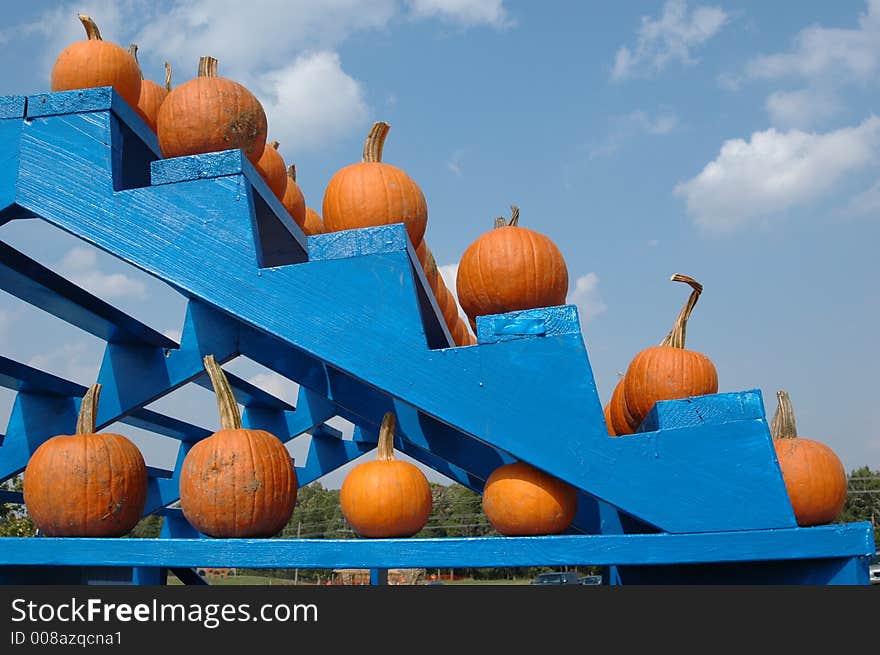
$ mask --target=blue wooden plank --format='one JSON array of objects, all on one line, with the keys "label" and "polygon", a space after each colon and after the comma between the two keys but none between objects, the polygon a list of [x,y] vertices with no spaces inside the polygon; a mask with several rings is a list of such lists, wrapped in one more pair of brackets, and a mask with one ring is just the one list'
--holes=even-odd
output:
[{"label": "blue wooden plank", "polygon": [[547,337],[568,334],[579,334],[581,330],[576,307],[572,305],[516,311],[501,315],[486,315],[477,317],[477,336],[479,344],[542,336]]},{"label": "blue wooden plank", "polygon": [[48,438],[60,434],[72,434],[75,430],[79,402],[68,396],[39,394],[21,391],[16,395],[8,425],[7,432],[0,447],[0,482],[13,477],[25,469],[33,451]]},{"label": "blue wooden plank", "polygon": [[11,247],[0,241],[0,288],[9,293],[103,340],[124,343],[136,343],[168,348],[176,348],[178,344],[169,338],[121,311]]},{"label": "blue wooden plank", "polygon": [[25,116],[27,97],[22,95],[8,95],[4,96],[0,96],[0,119],[9,119],[22,118]]},{"label": "blue wooden plank", "polygon": [[714,423],[765,419],[765,412],[762,394],[759,389],[754,389],[745,394],[716,394],[676,400],[662,401],[656,404],[639,427],[638,432],[651,432],[663,429],[681,428]]},{"label": "blue wooden plank", "polygon": [[298,486],[305,486],[375,448],[375,445],[323,436],[319,434],[312,437],[305,464],[301,467],[296,467]]},{"label": "blue wooden plank", "polygon": [[608,535],[564,535],[537,537],[492,537],[415,539],[176,539],[4,538],[0,556],[0,566],[14,566],[37,562],[47,565],[69,565],[194,567],[199,566],[271,568],[358,568],[475,567],[547,565],[652,565],[727,562],[786,561],[808,559],[867,557],[875,552],[871,523],[861,522],[808,528],[688,534]]},{"label": "blue wooden plank", "polygon": [[409,241],[406,231],[395,225],[376,226],[368,229],[349,230],[319,234],[310,236],[308,240],[309,256],[310,261],[325,261],[370,255],[390,253],[407,249]]},{"label": "blue wooden plank", "polygon": [[174,183],[242,174],[245,168],[244,163],[246,158],[240,149],[234,149],[188,156],[167,158],[151,162],[150,167],[152,185],[174,184]]},{"label": "blue wooden plank", "polygon": [[0,503],[4,503],[23,504],[24,501],[22,492],[11,491],[4,489],[0,489]]},{"label": "blue wooden plank", "polygon": [[[162,278],[191,297],[236,316],[255,329],[276,336],[290,352],[299,351],[372,386],[464,434],[543,469],[646,522],[674,532],[794,526],[794,520],[763,421],[741,421],[724,430],[701,425],[671,431],[675,439],[640,435],[625,439],[610,439],[603,428],[602,412],[581,334],[516,339],[478,347],[429,350],[426,341],[408,250],[263,269],[262,234],[249,186],[232,176],[115,192],[94,177],[109,166],[105,145],[80,123],[76,131],[66,116],[25,125],[17,201],[23,207]],[[682,469],[702,473],[699,486],[681,474]],[[358,330],[350,330],[351,316],[357,316]],[[170,241],[180,246],[172,251],[163,246]],[[512,385],[510,380],[528,380],[528,384]]]},{"label": "blue wooden plank", "polygon": [[87,390],[84,386],[74,383],[0,355],[0,386],[20,392],[33,393],[71,397],[81,397]]},{"label": "blue wooden plank", "polygon": [[211,430],[144,408],[135,410],[120,418],[119,422],[153,432],[164,436],[183,441],[195,442],[212,434]]},{"label": "blue wooden plank", "polygon": [[68,114],[75,114],[87,112],[108,111],[112,109],[114,93],[112,87],[104,87],[28,95],[27,100],[27,117],[32,118]]},{"label": "blue wooden plank", "polygon": [[[293,406],[245,380],[227,371],[225,373],[238,403],[250,409],[257,409],[290,411],[294,410]],[[207,374],[195,378],[193,382],[204,389],[214,391]]]}]

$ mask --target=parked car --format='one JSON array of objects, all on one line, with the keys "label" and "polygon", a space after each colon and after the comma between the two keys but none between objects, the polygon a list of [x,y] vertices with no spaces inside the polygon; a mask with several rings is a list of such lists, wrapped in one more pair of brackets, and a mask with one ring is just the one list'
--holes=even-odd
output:
[{"label": "parked car", "polygon": [[549,584],[553,585],[576,584],[580,584],[580,580],[578,574],[575,572],[548,572],[539,574],[531,581],[530,585],[540,585]]},{"label": "parked car", "polygon": [[869,559],[869,578],[871,584],[880,584],[880,554],[876,554]]},{"label": "parked car", "polygon": [[602,576],[598,575],[587,575],[580,579],[580,584],[587,585],[602,585]]}]

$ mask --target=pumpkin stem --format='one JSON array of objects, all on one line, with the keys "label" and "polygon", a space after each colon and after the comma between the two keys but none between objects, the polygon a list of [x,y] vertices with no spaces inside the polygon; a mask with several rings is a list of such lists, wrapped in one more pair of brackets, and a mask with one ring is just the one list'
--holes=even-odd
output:
[{"label": "pumpkin stem", "polygon": [[378,121],[374,123],[365,142],[362,160],[365,163],[381,162],[384,145],[390,126],[387,122]]},{"label": "pumpkin stem", "polygon": [[165,85],[166,91],[171,92],[172,88],[172,68],[168,61],[164,62],[165,74]]},{"label": "pumpkin stem", "polygon": [[239,409],[230,385],[222,369],[217,363],[213,355],[204,356],[204,365],[212,384],[218,403],[222,429],[242,429],[242,424]]},{"label": "pumpkin stem", "polygon": [[129,53],[137,64],[141,75],[141,79],[144,80],[143,72],[140,65],[137,55],[138,47],[135,43],[131,43],[129,49]]},{"label": "pumpkin stem", "polygon": [[687,323],[703,289],[702,285],[691,277],[680,274],[674,274],[670,279],[677,282],[684,282],[691,286],[693,290],[689,296],[687,302],[680,312],[673,327],[661,343],[662,346],[668,346],[685,349],[686,331]]},{"label": "pumpkin stem", "polygon": [[393,455],[394,433],[396,425],[396,418],[393,413],[389,412],[384,415],[379,434],[377,460],[382,461],[394,461]]},{"label": "pumpkin stem", "polygon": [[279,148],[280,144],[277,140],[274,140],[269,143],[269,146],[276,150]]},{"label": "pumpkin stem", "polygon": [[98,400],[102,385],[98,383],[91,385],[82,400],[80,407],[76,425],[76,434],[94,434],[96,431],[96,423]]},{"label": "pumpkin stem", "polygon": [[295,165],[291,164],[288,168],[288,175],[295,183],[296,181],[296,169]]},{"label": "pumpkin stem", "polygon": [[494,228],[496,229],[507,226],[507,219],[503,217],[496,217],[494,220]]},{"label": "pumpkin stem", "polygon": [[793,409],[788,392],[780,389],[777,393],[778,404],[776,411],[771,422],[770,431],[773,439],[792,439],[797,437],[797,429]]},{"label": "pumpkin stem", "polygon": [[199,58],[198,73],[198,77],[218,77],[218,61],[216,58],[209,56],[203,56]]},{"label": "pumpkin stem", "polygon": [[79,19],[83,25],[87,34],[88,40],[102,40],[102,38],[98,26],[90,16],[85,14],[78,14]]},{"label": "pumpkin stem", "polygon": [[519,207],[515,205],[511,205],[511,211],[512,209],[511,217],[508,223],[508,226],[517,226],[518,224],[520,212]]}]

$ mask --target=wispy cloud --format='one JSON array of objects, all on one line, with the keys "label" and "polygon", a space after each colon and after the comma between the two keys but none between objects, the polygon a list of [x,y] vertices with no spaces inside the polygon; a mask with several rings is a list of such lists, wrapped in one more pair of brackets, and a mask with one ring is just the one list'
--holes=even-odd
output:
[{"label": "wispy cloud", "polygon": [[467,27],[486,26],[502,29],[514,26],[514,21],[510,18],[502,0],[408,0],[411,13],[416,18],[437,18],[446,19],[460,24]]},{"label": "wispy cloud", "polygon": [[275,372],[268,371],[251,376],[247,381],[259,388],[274,396],[291,404],[295,403],[299,388],[297,384]]},{"label": "wispy cloud", "polygon": [[100,368],[101,358],[100,350],[83,341],[76,341],[63,344],[56,348],[50,348],[28,360],[27,364],[33,367],[59,376],[83,385],[89,385],[96,380]]},{"label": "wispy cloud", "polygon": [[672,132],[679,126],[678,118],[672,113],[665,111],[651,114],[643,110],[636,110],[625,115],[613,117],[610,121],[610,125],[604,132],[602,140],[585,146],[591,160],[611,156],[618,152],[624,143],[640,135],[662,136]]},{"label": "wispy cloud", "polygon": [[859,193],[850,200],[847,207],[847,212],[853,215],[872,217],[880,221],[880,179],[877,182],[867,189]]},{"label": "wispy cloud", "polygon": [[749,140],[734,139],[724,142],[717,157],[695,177],[676,186],[673,193],[685,200],[688,212],[698,226],[712,232],[728,232],[759,220],[766,220],[777,217],[790,208],[821,198],[832,192],[846,175],[865,169],[877,160],[880,143],[880,118],[872,116],[858,125],[823,133],[810,133],[799,130],[783,132],[772,129],[753,133]]},{"label": "wispy cloud", "polygon": [[71,281],[90,292],[104,299],[121,298],[140,298],[145,296],[146,289],[143,283],[122,273],[107,273],[100,270],[98,264],[95,251],[77,245],[67,253],[60,263],[60,269]]},{"label": "wispy cloud", "polygon": [[692,52],[716,35],[730,19],[729,14],[719,7],[700,5],[689,11],[685,0],[667,0],[663,7],[661,16],[656,19],[643,15],[634,48],[623,46],[617,50],[611,74],[612,80],[622,80],[636,76],[656,74],[673,62],[678,62],[683,65],[693,65],[697,60]]},{"label": "wispy cloud", "polygon": [[577,278],[574,287],[568,295],[566,302],[577,306],[580,319],[583,324],[587,323],[607,310],[607,305],[603,300],[599,291],[599,276],[594,272],[590,272]]}]

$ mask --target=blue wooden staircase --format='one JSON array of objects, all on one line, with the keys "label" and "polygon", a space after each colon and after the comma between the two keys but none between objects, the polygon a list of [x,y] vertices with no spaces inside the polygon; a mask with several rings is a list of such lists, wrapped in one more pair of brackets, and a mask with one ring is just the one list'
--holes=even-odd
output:
[{"label": "blue wooden staircase", "polygon": [[[752,390],[659,403],[635,435],[609,438],[575,307],[560,306],[478,318],[478,345],[456,348],[402,224],[306,237],[239,150],[162,160],[154,132],[109,88],[0,98],[0,224],[29,217],[43,220],[166,282],[188,300],[187,312],[179,344],[0,241],[0,285],[5,291],[107,342],[97,382],[103,384],[98,428],[118,421],[181,441],[175,470],[152,470],[146,512],[165,516],[161,539],[0,538],[0,578],[8,582],[90,581],[102,572],[121,571],[134,583],[163,583],[168,571],[191,567],[316,568],[463,567],[592,564],[606,566],[607,583],[721,583],[868,584],[867,557],[874,554],[873,532],[868,522],[797,528],[776,460],[760,391]],[[266,429],[285,441],[310,436],[309,454],[297,471],[300,485],[308,484],[374,448],[383,414],[392,410],[398,417],[395,448],[478,493],[496,466],[525,460],[579,489],[579,511],[569,534],[526,538],[501,537],[386,540],[208,539],[194,531],[177,509],[179,467],[190,446],[211,431],[147,409],[149,404],[191,382],[211,388],[201,362],[207,353],[223,364],[243,355],[300,385],[295,407],[231,375],[246,426]],[[73,428],[83,386],[0,356],[0,384],[18,393],[0,448],[0,482],[21,472],[39,443]],[[326,422],[338,415],[357,426],[350,440]],[[8,491],[0,500],[22,501]]]}]

